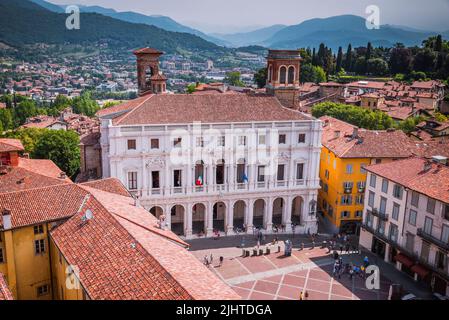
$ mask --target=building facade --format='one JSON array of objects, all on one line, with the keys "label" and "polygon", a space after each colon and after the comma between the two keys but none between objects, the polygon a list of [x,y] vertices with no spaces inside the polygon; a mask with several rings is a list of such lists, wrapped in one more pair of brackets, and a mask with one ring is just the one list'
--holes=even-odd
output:
[{"label": "building facade", "polygon": [[[97,113],[101,120],[101,144],[103,155],[103,177],[117,177],[135,194],[141,204],[158,217],[163,217],[165,223],[178,234],[190,238],[196,235],[210,236],[219,232],[228,235],[243,231],[252,233],[255,227],[264,229],[269,232],[280,229],[302,233],[313,233],[317,232],[316,207],[318,184],[318,164],[321,145],[321,125],[319,121],[302,113],[284,107],[274,95],[234,93],[223,95],[170,95],[166,94],[146,95],[128,103],[103,110]],[[294,60],[297,66],[296,71],[299,67],[299,60]],[[297,82],[296,72],[292,77]]]},{"label": "building facade", "polygon": [[437,161],[433,163],[421,158],[413,158],[385,164],[375,165],[367,168],[367,188],[360,241],[360,245],[366,249],[375,253],[387,262],[395,264],[398,269],[408,274],[416,280],[424,282],[435,292],[445,295],[449,295],[449,270],[448,265],[449,231],[449,169]]},{"label": "building facade", "polygon": [[412,155],[409,138],[401,131],[380,131],[362,129],[331,117],[326,116],[319,119],[323,122],[323,135],[322,142],[323,146],[320,159],[320,180],[321,188],[319,192],[318,201],[325,223],[335,232],[358,233],[363,213],[366,183],[366,166],[376,163],[386,163],[397,159],[406,158]]}]

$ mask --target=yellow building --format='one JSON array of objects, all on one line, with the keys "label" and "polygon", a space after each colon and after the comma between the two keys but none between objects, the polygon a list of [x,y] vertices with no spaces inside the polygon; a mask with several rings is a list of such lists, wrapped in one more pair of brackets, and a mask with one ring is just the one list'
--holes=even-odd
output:
[{"label": "yellow building", "polygon": [[342,232],[354,233],[358,231],[358,226],[362,220],[364,201],[364,195],[366,183],[366,173],[363,166],[375,163],[382,163],[411,156],[411,140],[401,131],[378,131],[361,129],[339,120],[326,116],[319,119],[323,121],[322,151],[320,161],[320,181],[321,187],[318,197],[319,206],[324,216],[326,225],[335,233]]}]

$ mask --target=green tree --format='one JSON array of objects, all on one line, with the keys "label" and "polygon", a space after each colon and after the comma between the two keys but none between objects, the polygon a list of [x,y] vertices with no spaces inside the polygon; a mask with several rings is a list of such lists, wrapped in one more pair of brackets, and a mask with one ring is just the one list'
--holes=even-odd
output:
[{"label": "green tree", "polygon": [[367,62],[367,73],[370,74],[378,76],[383,76],[388,74],[389,73],[389,69],[388,65],[383,59],[379,58],[375,58],[373,59],[369,59]]},{"label": "green tree", "polygon": [[349,44],[347,50],[345,60],[344,67],[347,71],[351,71],[352,70],[353,62],[353,57],[352,46],[353,45]]},{"label": "green tree", "polygon": [[196,86],[198,86],[194,83],[189,84],[186,88],[186,92],[190,94],[191,94],[196,91]]},{"label": "green tree", "polygon": [[228,72],[224,80],[225,82],[233,86],[235,86],[242,87],[246,85],[241,81],[241,73],[237,71],[232,71],[234,72]]},{"label": "green tree", "polygon": [[393,74],[401,73],[406,74],[410,72],[412,64],[412,53],[409,49],[402,47],[396,47],[391,50],[390,58],[389,60],[390,72]]},{"label": "green tree", "polygon": [[82,114],[88,116],[94,116],[96,112],[100,109],[100,107],[96,101],[91,98],[91,94],[89,92],[85,92],[79,97],[74,98],[72,101],[73,112],[78,114]]},{"label": "green tree", "polygon": [[436,54],[433,50],[428,48],[425,48],[418,51],[414,58],[413,67],[415,71],[420,71],[428,73],[428,72],[432,72],[434,69],[436,58]]},{"label": "green tree", "polygon": [[50,159],[69,176],[72,177],[78,172],[80,165],[80,153],[79,144],[80,142],[79,137],[76,132],[72,131],[56,130],[45,130],[44,132],[36,144],[32,157],[39,159]]},{"label": "green tree", "polygon": [[26,122],[27,118],[36,116],[42,113],[44,113],[43,110],[38,110],[38,109],[33,101],[29,100],[24,100],[18,104],[16,108],[12,109],[14,110],[14,123],[15,127],[21,126],[22,125]]},{"label": "green tree", "polygon": [[341,71],[342,70],[343,62],[343,52],[342,47],[339,47],[338,54],[337,53],[336,67],[336,71],[337,73]]},{"label": "green tree", "polygon": [[325,71],[321,67],[317,66],[313,66],[312,64],[307,64],[302,66],[301,71],[301,80],[300,78],[301,83],[310,82],[317,83],[326,82],[327,80]]},{"label": "green tree", "polygon": [[9,130],[14,128],[14,123],[12,114],[12,110],[8,108],[3,108],[5,109],[0,109],[0,123],[1,127],[0,132],[4,130]]},{"label": "green tree", "polygon": [[254,75],[254,81],[256,85],[257,83],[258,88],[264,88],[266,84],[267,76],[267,68],[260,68]]},{"label": "green tree", "polygon": [[312,115],[318,118],[327,115],[365,129],[376,130],[385,130],[394,126],[394,122],[392,118],[380,111],[374,111],[356,106],[341,104],[330,102],[324,102],[314,106],[312,109]]},{"label": "green tree", "polygon": [[39,140],[40,138],[46,130],[45,129],[31,128],[22,128],[24,129],[19,129],[14,131],[8,132],[2,137],[7,138],[12,138],[21,140],[26,152],[30,153],[28,154],[33,154],[35,149],[36,144]]}]

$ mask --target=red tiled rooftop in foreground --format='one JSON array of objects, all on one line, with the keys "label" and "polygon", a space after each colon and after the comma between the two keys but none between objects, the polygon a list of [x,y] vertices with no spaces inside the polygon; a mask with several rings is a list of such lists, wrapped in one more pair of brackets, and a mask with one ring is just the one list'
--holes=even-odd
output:
[{"label": "red tiled rooftop in foreground", "polygon": [[265,121],[280,121],[311,120],[310,117],[302,113],[283,107],[275,97],[264,95],[234,94],[226,95],[201,95],[174,94],[170,95],[151,95],[136,99],[122,105],[100,111],[98,117],[114,117],[114,113],[117,115],[113,121],[115,125],[128,125],[174,123],[187,123],[198,122],[211,123]]},{"label": "red tiled rooftop in foreground", "polygon": [[1,139],[0,140],[0,152],[22,151],[24,150],[24,148],[20,140],[16,139],[11,139],[3,138]]},{"label": "red tiled rooftop in foreground", "polygon": [[0,273],[0,301],[3,300],[13,300],[13,296],[8,287],[5,279],[2,273]]},{"label": "red tiled rooftop in foreground", "polygon": [[[322,144],[338,156],[342,158],[405,158],[412,155],[411,149],[411,141],[403,131],[390,131],[372,130],[358,129],[358,138],[352,139],[353,131],[358,127],[328,116],[324,116],[319,119],[324,123],[322,140]],[[338,131],[338,137],[335,135]]]},{"label": "red tiled rooftop in foreground", "polygon": [[[240,299],[237,294],[209,271],[192,255],[186,251],[186,245],[171,232],[158,229],[156,219],[144,209],[133,206],[133,199],[112,194],[84,186],[82,188],[89,192],[90,196],[83,206],[81,211],[51,232],[51,236],[69,263],[78,266],[80,271],[80,281],[91,299],[128,300],[146,299],[151,300],[230,299]],[[94,218],[84,224],[80,224],[82,216],[88,208],[93,212]]]},{"label": "red tiled rooftop in foreground", "polygon": [[83,186],[85,186],[100,190],[114,194],[115,194],[127,197],[131,197],[130,193],[128,191],[123,185],[119,179],[115,178],[109,178],[105,179],[87,182],[80,184]]},{"label": "red tiled rooftop in foreground", "polygon": [[449,204],[449,168],[435,163],[432,163],[429,170],[424,170],[424,165],[428,160],[420,158],[411,158],[389,163],[368,166],[367,170],[377,175],[388,179],[404,186],[405,187],[443,202]]}]

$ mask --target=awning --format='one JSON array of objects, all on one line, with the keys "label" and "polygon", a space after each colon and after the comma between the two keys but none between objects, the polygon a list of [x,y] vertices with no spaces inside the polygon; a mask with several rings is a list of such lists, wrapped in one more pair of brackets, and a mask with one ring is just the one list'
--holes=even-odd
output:
[{"label": "awning", "polygon": [[399,253],[394,257],[395,261],[402,263],[404,265],[409,268],[414,265],[414,261],[408,257],[403,254]]},{"label": "awning", "polygon": [[426,268],[419,264],[417,264],[412,267],[411,266],[411,271],[417,274],[422,278],[425,278],[429,273],[429,272]]}]

